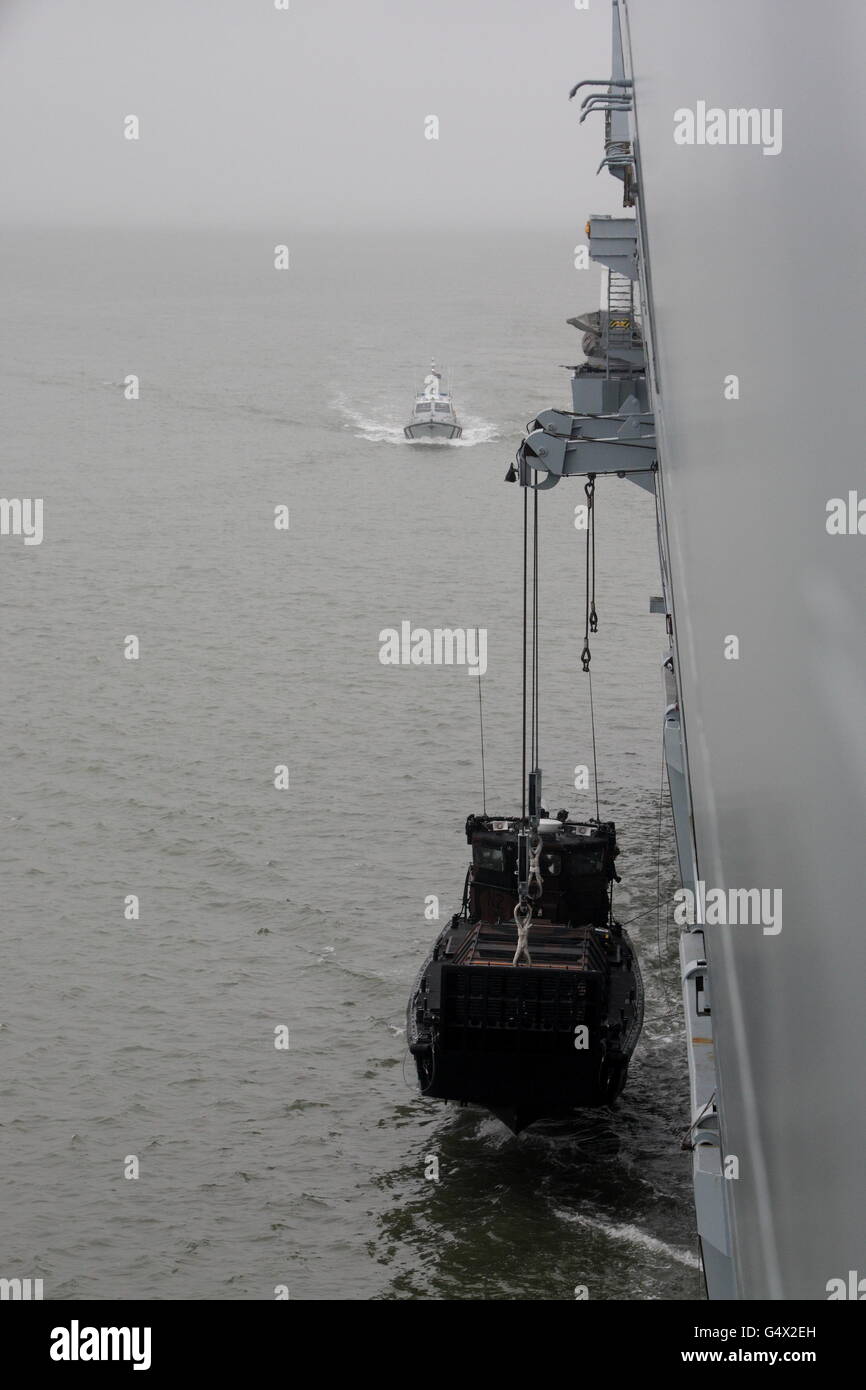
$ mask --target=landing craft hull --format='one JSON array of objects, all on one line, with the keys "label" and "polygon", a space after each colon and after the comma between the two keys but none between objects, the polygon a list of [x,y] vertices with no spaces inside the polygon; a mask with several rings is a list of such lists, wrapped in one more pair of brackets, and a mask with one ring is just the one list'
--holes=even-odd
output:
[{"label": "landing craft hull", "polygon": [[[622,1091],[643,1020],[643,986],[636,955],[625,931],[620,934],[619,961],[604,960],[587,931],[538,922],[532,928],[535,965],[481,962],[480,956],[502,955],[501,942],[514,946],[512,925],[476,925],[461,936],[450,925],[438,938],[416,981],[409,1003],[407,1036],[416,1065],[422,1095],[485,1107],[516,1133],[538,1120],[555,1120],[581,1109],[610,1105]],[[585,1032],[578,1047],[578,1028]]]}]

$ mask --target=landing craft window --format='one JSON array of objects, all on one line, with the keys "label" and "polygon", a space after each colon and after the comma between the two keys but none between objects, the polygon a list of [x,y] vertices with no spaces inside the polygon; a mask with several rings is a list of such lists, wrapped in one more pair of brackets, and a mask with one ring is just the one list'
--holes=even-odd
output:
[{"label": "landing craft window", "polygon": [[449,404],[436,404],[434,408],[437,412],[444,413],[449,412],[450,408]]},{"label": "landing craft window", "polygon": [[473,851],[474,864],[478,867],[485,867],[501,873],[504,869],[504,851],[502,845],[475,844]]},{"label": "landing craft window", "polygon": [[430,409],[429,405],[423,403],[416,405],[415,409],[415,413],[427,413]]}]

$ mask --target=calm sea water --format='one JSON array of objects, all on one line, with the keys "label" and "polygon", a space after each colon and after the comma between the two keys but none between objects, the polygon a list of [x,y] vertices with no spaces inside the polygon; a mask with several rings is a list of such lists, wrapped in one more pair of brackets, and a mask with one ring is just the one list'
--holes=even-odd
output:
[{"label": "calm sea water", "polygon": [[[570,1299],[579,1283],[596,1299],[685,1299],[700,1296],[688,1157],[679,1146],[689,1116],[674,937],[654,909],[676,881],[667,811],[658,871],[662,625],[647,609],[658,584],[652,498],[626,482],[601,482],[598,492],[599,631],[593,657],[602,813],[619,824],[620,917],[632,917],[647,986],[647,1022],[619,1107],[515,1138],[485,1114],[420,1100],[405,1051],[404,1012],[409,986],[437,926],[423,920],[424,897],[438,893],[443,917],[458,906],[467,856],[462,821],[481,806],[476,682],[462,668],[383,668],[377,656],[384,626],[486,626],[490,664],[483,683],[489,807],[511,811],[519,798],[521,493],[501,481],[527,418],[569,398],[565,371],[580,349],[564,318],[593,304],[577,294],[568,234],[300,236],[287,273],[272,269],[274,235],[38,233],[2,237],[5,314],[3,495],[45,498],[43,545],[2,537],[4,953],[0,994],[0,1125],[4,1276],[43,1277],[46,1298],[270,1299],[283,1283],[293,1299]],[[584,550],[572,518],[582,487],[569,481],[542,496],[542,759],[548,803],[592,814],[589,796],[571,789],[574,765],[590,761],[587,685],[580,671]],[[450,366],[466,436],[458,448],[411,448],[400,430],[431,354]],[[291,531],[274,530],[276,505],[290,506]],[[140,376],[141,399],[124,400],[126,374]],[[290,767],[290,791],[274,789],[276,765]],[[139,637],[140,660],[123,659],[126,635]],[[140,897],[140,920],[124,920],[128,894]],[[424,1179],[429,1154],[439,1158],[439,1182]],[[273,1046],[280,1024],[291,1032],[288,1052]]]}]

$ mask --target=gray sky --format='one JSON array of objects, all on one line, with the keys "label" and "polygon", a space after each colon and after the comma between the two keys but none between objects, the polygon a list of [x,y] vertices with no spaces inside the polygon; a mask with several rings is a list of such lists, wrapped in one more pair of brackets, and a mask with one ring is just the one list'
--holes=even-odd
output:
[{"label": "gray sky", "polygon": [[[601,116],[580,127],[566,94],[574,80],[609,72],[609,0],[590,0],[590,11],[578,11],[571,0],[290,0],[289,13],[276,11],[271,0],[1,0],[0,13],[0,168],[6,224],[194,224],[391,225],[401,223],[487,225],[561,224],[562,217],[584,212],[588,194],[599,212],[617,208],[612,180],[592,177],[601,155]],[[123,139],[123,118],[133,112],[142,122],[139,142]],[[424,118],[439,116],[440,140],[424,139]]]}]

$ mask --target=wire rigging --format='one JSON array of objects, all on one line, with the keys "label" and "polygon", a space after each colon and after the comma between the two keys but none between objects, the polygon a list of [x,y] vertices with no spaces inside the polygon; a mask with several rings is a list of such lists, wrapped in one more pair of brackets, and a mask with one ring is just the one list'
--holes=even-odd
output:
[{"label": "wire rigging", "polygon": [[537,490],[534,490],[533,501],[533,601],[532,624],[532,714],[531,761],[533,769],[537,769],[539,765],[539,722],[540,700],[539,671],[539,598],[538,497]]},{"label": "wire rigging", "polygon": [[663,966],[661,944],[661,853],[664,786],[666,763],[663,733],[662,738],[662,747],[661,768],[658,803],[657,846],[656,844],[656,924],[657,946],[659,973],[665,995],[667,994],[662,970]]},{"label": "wire rigging", "polygon": [[[532,572],[530,580],[528,481],[523,479],[524,504],[523,560],[522,703],[522,828],[518,836],[519,896],[514,911],[514,920],[517,930],[517,943],[512,965],[532,964],[529,948],[529,936],[533,915],[532,900],[540,895],[541,883],[539,868],[541,840],[537,827],[540,810],[538,777],[539,678],[538,625],[539,606],[538,583],[538,509],[537,488],[533,486],[532,549]],[[529,750],[533,766],[533,793],[530,808],[533,827],[530,837],[527,833],[527,728],[528,676],[532,684],[529,714]],[[529,583],[532,587],[531,610],[531,636],[529,630],[530,608]]]},{"label": "wire rigging", "polygon": [[591,525],[587,535],[591,537],[591,596],[589,602],[589,630],[594,634],[598,629],[598,618],[596,608],[596,548],[595,544],[596,530],[595,475],[591,475],[587,486],[591,488],[590,499]]},{"label": "wire rigging", "polygon": [[[537,487],[533,487],[532,529],[530,533],[528,486],[524,484],[523,547],[522,711],[521,812],[523,824],[527,823],[528,770],[537,771],[540,758],[540,644],[539,535]],[[590,635],[597,633],[599,624],[596,600],[596,476],[588,473],[585,487],[587,514],[585,572],[585,619],[584,642],[581,654],[582,669],[588,676],[596,820],[600,821],[600,807],[597,739],[592,685]]]},{"label": "wire rigging", "polygon": [[584,644],[581,654],[581,661],[584,672],[589,673],[591,657],[589,641],[590,633],[595,633],[598,628],[598,621],[595,598],[595,474],[589,474],[584,488],[587,500],[585,603],[585,625]]},{"label": "wire rigging", "polygon": [[585,570],[585,622],[584,643],[581,655],[582,669],[589,677],[589,692],[596,815],[596,819],[600,821],[600,809],[598,783],[598,764],[591,668],[590,634],[598,631],[598,619],[596,603],[595,488],[596,474],[587,474],[587,481],[584,488],[587,501],[586,555]]},{"label": "wire rigging", "polygon": [[523,491],[524,508],[523,525],[523,589],[522,666],[522,774],[521,778],[522,810],[522,821],[526,822],[527,770],[526,762],[527,718],[527,621],[528,599],[528,493],[525,485]]},{"label": "wire rigging", "polygon": [[596,820],[600,821],[598,781],[598,766],[595,723],[591,673],[587,667],[587,672],[589,679],[589,687],[593,765],[593,773],[595,793]]},{"label": "wire rigging", "polygon": [[486,802],[486,785],[485,752],[483,717],[482,682],[483,678],[479,669],[478,682],[479,722],[480,726],[480,750],[482,785],[482,795],[483,815],[487,815]]},{"label": "wire rigging", "polygon": [[531,487],[533,498],[531,533],[530,528],[528,486],[524,486],[523,579],[522,728],[522,821],[527,822],[527,797],[528,783],[527,772],[537,771],[539,760],[540,693],[540,654],[539,631],[540,608],[539,587],[539,532],[537,487]]}]

